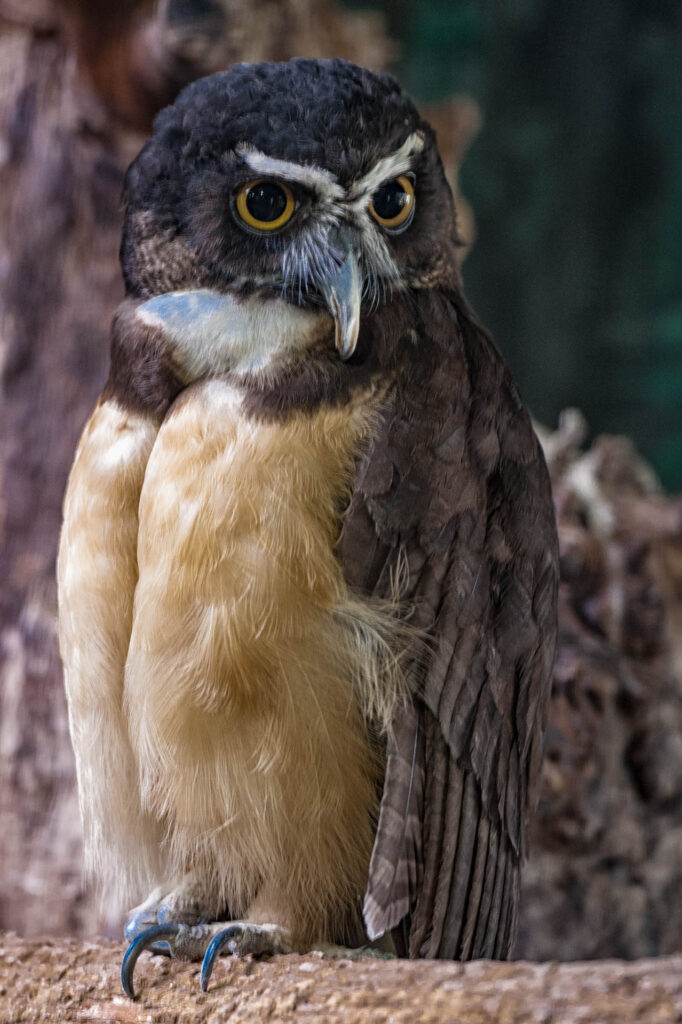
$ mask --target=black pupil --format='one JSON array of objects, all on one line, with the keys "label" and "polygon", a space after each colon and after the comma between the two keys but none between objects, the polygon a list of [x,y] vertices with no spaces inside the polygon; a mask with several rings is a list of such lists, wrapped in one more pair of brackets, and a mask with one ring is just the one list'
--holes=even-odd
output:
[{"label": "black pupil", "polygon": [[287,198],[285,192],[279,185],[269,182],[262,182],[253,186],[249,191],[246,198],[246,205],[249,212],[254,219],[264,222],[271,222],[276,220],[284,213],[287,203]]},{"label": "black pupil", "polygon": [[391,220],[399,216],[403,209],[410,199],[408,194],[398,180],[394,179],[383,184],[374,193],[372,202],[377,215],[384,220]]}]

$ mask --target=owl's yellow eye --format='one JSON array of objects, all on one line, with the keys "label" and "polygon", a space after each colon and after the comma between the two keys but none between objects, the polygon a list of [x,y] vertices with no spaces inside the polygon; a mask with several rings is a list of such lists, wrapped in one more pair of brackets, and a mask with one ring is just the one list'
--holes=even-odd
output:
[{"label": "owl's yellow eye", "polygon": [[414,186],[407,176],[403,175],[385,182],[374,192],[369,206],[369,210],[374,219],[383,227],[390,230],[406,227],[413,214],[415,202]]},{"label": "owl's yellow eye", "polygon": [[295,202],[292,192],[285,183],[264,179],[258,179],[242,186],[236,196],[235,204],[238,215],[245,224],[256,231],[271,232],[283,226],[290,220],[295,208]]}]

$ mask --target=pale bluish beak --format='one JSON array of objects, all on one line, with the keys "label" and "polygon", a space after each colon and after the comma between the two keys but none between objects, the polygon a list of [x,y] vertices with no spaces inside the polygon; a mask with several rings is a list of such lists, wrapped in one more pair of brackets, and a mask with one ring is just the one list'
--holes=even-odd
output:
[{"label": "pale bluish beak", "polygon": [[355,350],[359,332],[362,283],[358,259],[349,240],[344,239],[345,259],[341,266],[328,274],[321,283],[324,296],[329,310],[335,321],[335,344],[342,361],[350,358]]}]

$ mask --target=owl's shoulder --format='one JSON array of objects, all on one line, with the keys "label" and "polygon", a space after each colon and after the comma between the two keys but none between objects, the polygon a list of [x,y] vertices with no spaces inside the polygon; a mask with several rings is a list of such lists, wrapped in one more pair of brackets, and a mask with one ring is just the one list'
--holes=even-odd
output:
[{"label": "owl's shoulder", "polygon": [[520,487],[532,503],[535,495],[540,505],[549,506],[549,484],[542,454],[528,414],[502,356],[463,301],[448,293],[427,293],[419,299],[419,316],[405,350],[390,397],[370,448],[359,465],[356,482],[357,498],[369,508],[377,532],[390,545],[413,535],[428,548],[444,531],[452,537],[462,517],[497,513],[491,504],[495,490],[507,490],[511,501]]}]

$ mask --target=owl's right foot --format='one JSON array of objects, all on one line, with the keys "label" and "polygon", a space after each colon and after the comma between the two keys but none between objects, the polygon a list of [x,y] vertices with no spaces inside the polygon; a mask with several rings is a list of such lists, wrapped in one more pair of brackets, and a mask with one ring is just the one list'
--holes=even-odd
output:
[{"label": "owl's right foot", "polygon": [[140,932],[129,945],[124,957],[121,970],[121,980],[124,991],[129,998],[135,999],[133,980],[135,966],[139,957],[145,950],[155,952],[160,942],[168,945],[168,956],[186,960],[202,960],[201,987],[206,990],[215,959],[224,951],[234,956],[253,955],[269,955],[292,952],[291,939],[287,932],[275,925],[258,925],[243,921],[191,925],[177,923],[155,924]]},{"label": "owl's right foot", "polygon": [[[161,955],[169,957],[173,955],[169,939],[175,936],[174,925],[185,925],[191,928],[226,915],[216,906],[207,893],[207,887],[191,872],[175,880],[175,885],[168,885],[155,889],[144,902],[131,910],[124,929],[124,937],[131,944],[131,948],[139,949],[135,959],[143,949],[155,955]],[[138,937],[145,935],[142,947],[135,943]],[[163,926],[169,926],[171,930],[168,936],[162,933]],[[201,959],[202,952],[189,959]]]}]

